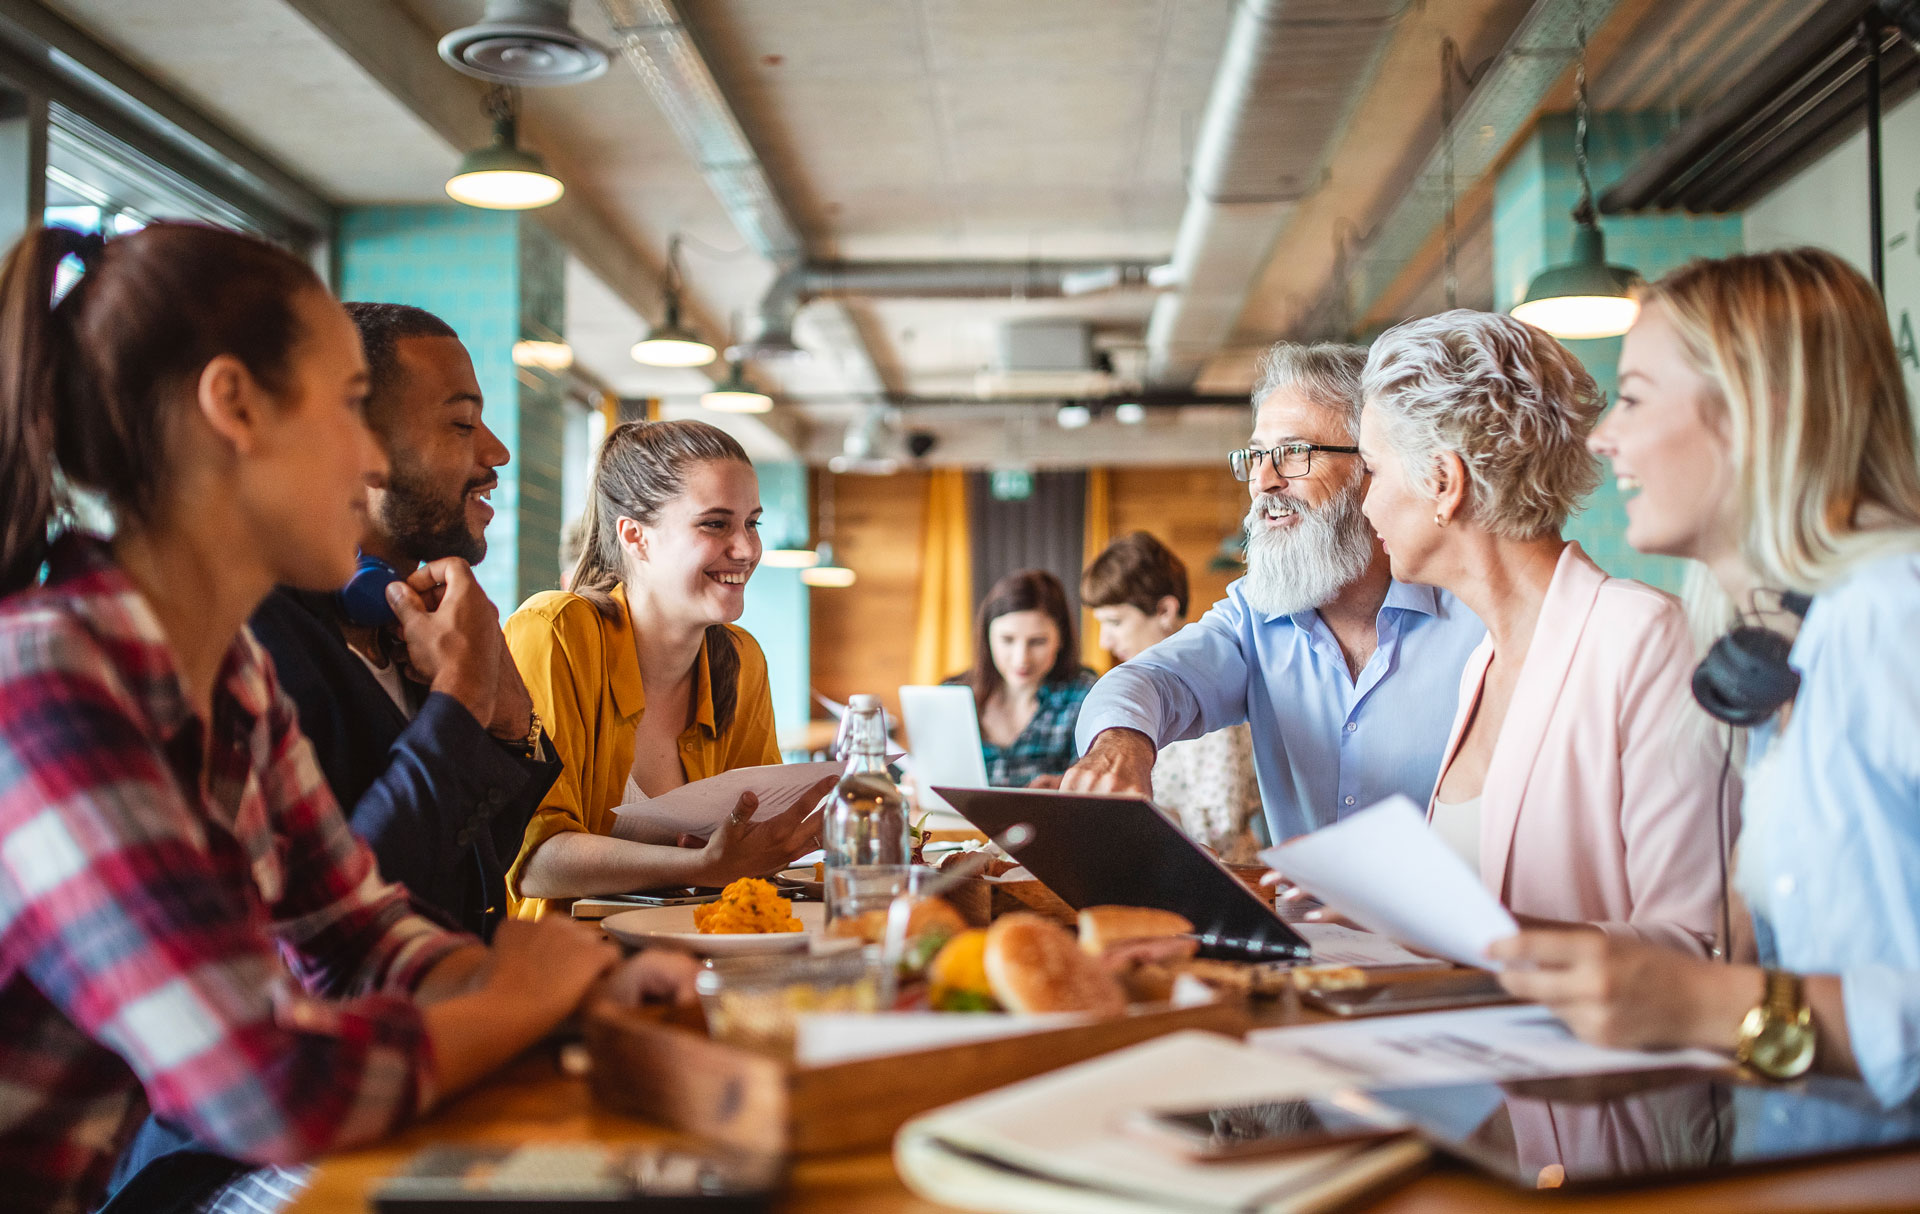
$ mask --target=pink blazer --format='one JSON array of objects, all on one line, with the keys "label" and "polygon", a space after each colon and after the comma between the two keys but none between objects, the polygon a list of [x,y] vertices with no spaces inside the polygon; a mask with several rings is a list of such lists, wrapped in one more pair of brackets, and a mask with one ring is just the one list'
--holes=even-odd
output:
[{"label": "pink blazer", "polygon": [[[1716,932],[1722,888],[1715,817],[1722,761],[1721,742],[1689,696],[1695,657],[1682,609],[1676,599],[1641,583],[1609,576],[1571,542],[1559,558],[1509,710],[1494,746],[1482,793],[1479,868],[1484,884],[1517,914],[1587,922],[1703,954]],[[1440,771],[1450,765],[1479,698],[1493,653],[1491,636],[1471,656],[1463,673],[1457,714]],[[1729,779],[1727,839],[1737,832],[1738,783]]]}]

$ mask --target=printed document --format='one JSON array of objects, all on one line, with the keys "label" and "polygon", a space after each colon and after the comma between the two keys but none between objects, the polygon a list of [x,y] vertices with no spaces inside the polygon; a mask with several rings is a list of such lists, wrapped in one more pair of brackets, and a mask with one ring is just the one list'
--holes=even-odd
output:
[{"label": "printed document", "polygon": [[1386,1017],[1253,1031],[1247,1044],[1298,1064],[1311,1073],[1341,1072],[1347,1085],[1374,1089],[1689,1067],[1718,1068],[1726,1061],[1711,1052],[1696,1050],[1649,1052],[1608,1049],[1580,1042],[1550,1011],[1539,1005],[1516,1005]]},{"label": "printed document", "polygon": [[1494,968],[1485,955],[1491,942],[1517,933],[1518,925],[1473,872],[1429,827],[1422,813],[1404,796],[1394,796],[1336,824],[1261,852],[1259,858],[1286,878],[1363,927],[1425,952],[1471,966]]},{"label": "printed document", "polygon": [[754,821],[764,821],[790,809],[807,790],[823,779],[838,776],[843,766],[838,760],[807,763],[781,764],[736,768],[702,780],[694,781],[656,797],[613,807],[620,820],[615,832],[618,837],[645,843],[674,844],[683,832],[706,838],[733,809],[742,793],[752,791],[759,799]]},{"label": "printed document", "polygon": [[1401,947],[1385,936],[1340,925],[1308,922],[1299,922],[1291,925],[1311,946],[1311,964],[1317,966],[1346,966],[1358,968],[1440,967],[1447,965],[1444,960],[1416,953]]}]

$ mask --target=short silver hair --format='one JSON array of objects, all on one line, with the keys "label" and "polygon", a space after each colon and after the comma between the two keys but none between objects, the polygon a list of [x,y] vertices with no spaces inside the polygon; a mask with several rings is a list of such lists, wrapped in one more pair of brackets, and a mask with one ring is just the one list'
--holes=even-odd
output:
[{"label": "short silver hair", "polygon": [[1600,481],[1600,464],[1585,445],[1606,404],[1598,385],[1571,351],[1542,330],[1507,315],[1459,309],[1396,325],[1375,341],[1365,365],[1362,388],[1366,407],[1378,411],[1388,438],[1405,465],[1432,490],[1436,456],[1444,450],[1456,453],[1467,471],[1469,516],[1494,535],[1523,540],[1558,534],[1581,501]]},{"label": "short silver hair", "polygon": [[1264,352],[1257,365],[1255,385],[1251,400],[1256,409],[1274,392],[1285,388],[1318,405],[1340,414],[1356,440],[1362,403],[1361,376],[1367,357],[1366,347],[1344,344],[1279,342]]}]

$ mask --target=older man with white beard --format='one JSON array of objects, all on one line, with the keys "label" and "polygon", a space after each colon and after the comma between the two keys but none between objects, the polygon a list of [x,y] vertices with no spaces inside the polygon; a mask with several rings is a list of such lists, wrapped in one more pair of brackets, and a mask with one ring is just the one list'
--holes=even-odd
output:
[{"label": "older man with white beard", "polygon": [[1446,592],[1392,580],[1384,549],[1360,511],[1367,476],[1355,445],[1361,408],[1360,377],[1368,352],[1359,346],[1281,344],[1269,350],[1260,363],[1251,446],[1231,455],[1232,471],[1249,486],[1247,572],[1204,617],[1103,676],[1081,707],[1076,733],[1083,757],[1062,779],[1063,790],[1148,794],[1158,747],[1250,721],[1257,777],[1271,836],[1277,841],[1318,829],[1397,792],[1423,805],[1431,794],[1452,722],[1463,666],[1486,632],[1480,620]]}]

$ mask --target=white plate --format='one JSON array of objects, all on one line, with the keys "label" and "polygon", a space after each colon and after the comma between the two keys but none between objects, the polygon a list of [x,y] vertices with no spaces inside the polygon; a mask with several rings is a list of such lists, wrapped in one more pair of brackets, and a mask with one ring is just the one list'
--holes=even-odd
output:
[{"label": "white plate", "polygon": [[793,914],[803,922],[803,932],[755,934],[706,934],[696,931],[692,906],[636,908],[601,919],[601,927],[617,940],[635,947],[661,944],[705,956],[724,956],[807,951],[811,941],[817,938],[823,926],[825,907],[818,903],[794,903]]},{"label": "white plate", "polygon": [[815,870],[811,864],[784,869],[778,876],[786,880],[796,883],[800,891],[814,898],[824,898],[824,882],[815,878]]}]

